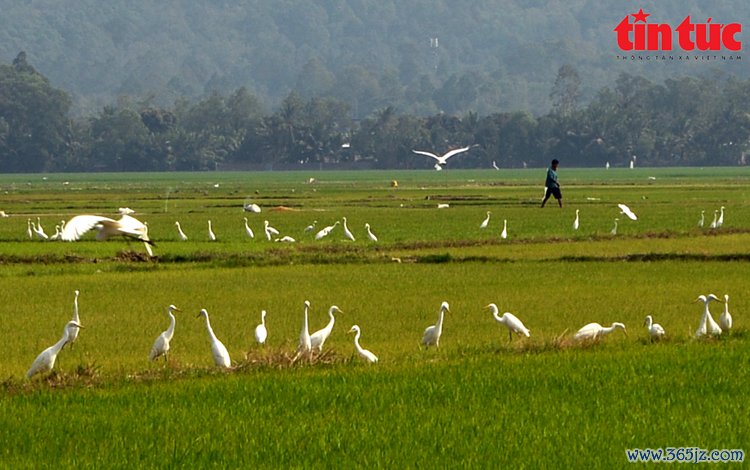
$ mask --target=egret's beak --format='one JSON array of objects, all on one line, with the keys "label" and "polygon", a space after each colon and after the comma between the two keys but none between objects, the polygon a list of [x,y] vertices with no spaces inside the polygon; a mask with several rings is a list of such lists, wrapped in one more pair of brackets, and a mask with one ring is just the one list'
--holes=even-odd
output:
[{"label": "egret's beak", "polygon": [[200,317],[201,315],[200,311],[196,316],[196,318]]},{"label": "egret's beak", "polygon": [[626,337],[628,336],[627,330],[624,328],[623,327],[623,331]]}]

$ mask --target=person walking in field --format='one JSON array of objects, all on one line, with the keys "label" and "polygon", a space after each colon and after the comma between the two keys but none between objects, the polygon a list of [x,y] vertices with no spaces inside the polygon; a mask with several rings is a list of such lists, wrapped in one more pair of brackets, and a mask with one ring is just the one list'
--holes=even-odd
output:
[{"label": "person walking in field", "polygon": [[559,183],[558,181],[557,170],[559,163],[558,159],[553,159],[550,166],[547,171],[546,182],[545,181],[546,191],[541,206],[543,208],[550,196],[554,196],[558,203],[560,208],[562,208],[562,196]]}]

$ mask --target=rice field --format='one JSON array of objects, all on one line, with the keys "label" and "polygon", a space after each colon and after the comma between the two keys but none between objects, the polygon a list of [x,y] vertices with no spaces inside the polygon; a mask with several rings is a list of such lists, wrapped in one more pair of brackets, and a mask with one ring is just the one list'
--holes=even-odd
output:
[{"label": "rice field", "polygon": [[[627,467],[626,449],[680,447],[743,449],[748,441],[748,335],[744,312],[749,311],[750,171],[744,168],[598,170],[560,169],[565,205],[540,208],[544,170],[463,171],[0,175],[0,209],[10,216],[0,219],[0,300],[6,309],[1,343],[0,463],[6,468],[65,467],[422,467]],[[116,217],[117,207],[132,207],[156,244],[149,260],[141,243],[127,240],[55,242],[27,238],[27,221],[40,221],[49,234],[63,220],[86,213]],[[58,340],[72,313],[74,291],[78,289],[82,329],[73,348],[61,351],[53,373],[27,380],[25,374],[37,354]],[[333,304],[343,310],[320,358],[294,361],[305,299],[310,301],[310,331],[324,327]],[[734,328],[719,338],[694,339],[702,311],[698,294],[729,295]],[[149,347],[170,322],[165,310],[170,303],[180,307],[168,361],[148,361]],[[205,323],[196,316],[202,307],[209,312],[212,326],[233,359],[229,372],[213,366]],[[491,302],[523,319],[532,336],[512,339],[484,307]],[[627,326],[594,343],[572,341],[573,332],[588,322]],[[420,348],[423,330],[436,322],[441,301],[449,301],[439,348]],[[356,356],[350,326],[362,328],[361,344],[380,358],[373,366]],[[668,331],[664,341],[650,343],[643,322],[649,314]],[[357,241],[346,240],[340,225],[321,241],[313,233],[345,217]],[[259,347],[252,336],[262,310],[267,310],[268,342]],[[284,243],[265,240],[264,220],[297,242]],[[720,206],[726,207],[723,227],[707,228]],[[620,213],[617,203],[626,203],[640,218],[632,222]],[[365,237],[365,222],[379,236],[376,244]],[[243,204],[260,204],[261,214],[243,212]],[[207,220],[211,220],[218,240],[208,241]],[[174,223],[179,221],[189,240],[181,241]],[[508,221],[508,239],[500,239],[503,219]],[[717,320],[722,302],[710,305]],[[491,210],[488,229],[478,226]],[[256,237],[245,234],[245,216]],[[578,208],[580,229],[571,228]],[[315,220],[316,231],[303,232]],[[705,228],[697,227],[704,210]],[[618,234],[610,233],[618,217]]]}]

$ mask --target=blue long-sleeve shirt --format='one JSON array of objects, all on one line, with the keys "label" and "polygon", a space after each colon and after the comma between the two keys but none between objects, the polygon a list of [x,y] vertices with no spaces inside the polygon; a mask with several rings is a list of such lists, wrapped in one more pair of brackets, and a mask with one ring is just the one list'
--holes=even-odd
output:
[{"label": "blue long-sleeve shirt", "polygon": [[559,186],[557,174],[551,167],[549,167],[547,173],[546,179],[545,186],[549,188],[559,188]]}]

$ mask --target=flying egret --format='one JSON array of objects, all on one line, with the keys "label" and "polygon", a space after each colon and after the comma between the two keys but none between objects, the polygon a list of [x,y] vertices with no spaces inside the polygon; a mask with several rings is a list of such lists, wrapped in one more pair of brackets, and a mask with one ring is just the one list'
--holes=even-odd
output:
[{"label": "flying egret", "polygon": [[720,214],[718,219],[716,223],[716,228],[720,228],[723,224],[724,218],[724,212],[725,208],[726,207],[722,206],[720,208]]},{"label": "flying egret", "polygon": [[652,315],[647,315],[645,318],[644,325],[648,329],[649,337],[652,341],[661,339],[665,334],[665,330],[661,325],[657,323],[653,323]]},{"label": "flying egret", "polygon": [[149,358],[152,362],[163,355],[166,363],[168,359],[167,355],[170,348],[170,343],[173,336],[176,322],[174,312],[180,311],[180,309],[173,305],[169,305],[167,309],[167,313],[170,319],[170,323],[168,329],[162,332],[155,341],[149,353]]},{"label": "flying egret", "polygon": [[365,360],[370,363],[377,363],[378,358],[375,354],[368,350],[361,347],[359,341],[361,333],[360,327],[357,325],[353,325],[349,331],[349,333],[355,332],[355,337],[354,341],[355,347],[359,355]]},{"label": "flying egret", "polygon": [[327,226],[322,229],[315,235],[315,240],[319,240],[325,237],[330,234],[330,232],[341,222],[337,221],[332,225],[328,226]]},{"label": "flying egret", "polygon": [[266,313],[267,314],[266,310],[261,310],[261,323],[257,325],[254,332],[256,341],[260,344],[265,344],[268,334],[267,328],[265,324]]},{"label": "flying egret", "polygon": [[507,239],[508,234],[507,231],[507,219],[504,219],[504,226],[500,236],[501,239]]},{"label": "flying egret", "polygon": [[178,220],[177,222],[176,220],[175,225],[177,228],[179,236],[182,241],[187,241],[188,239],[187,235],[184,233]]},{"label": "flying egret", "polygon": [[722,330],[729,331],[732,327],[732,317],[729,311],[728,306],[729,296],[725,294],[724,297],[724,310],[719,319],[719,324]]},{"label": "flying egret", "polygon": [[[73,316],[71,321],[75,322],[77,324],[81,324],[79,316],[79,305],[78,307],[79,290],[75,290],[74,293]],[[79,330],[78,328],[72,328],[69,333],[67,344],[72,348],[73,344],[76,340],[78,336]]]},{"label": "flying egret", "polygon": [[78,240],[86,233],[92,229],[97,229],[96,239],[102,241],[114,236],[122,236],[142,241],[146,244],[154,246],[156,245],[149,239],[146,225],[133,217],[128,215],[122,215],[118,221],[104,216],[88,215],[79,215],[70,219],[65,225],[62,232],[61,239],[65,241],[74,241]]},{"label": "flying egret", "polygon": [[485,229],[487,228],[490,221],[491,215],[491,211],[487,211],[486,213],[486,217],[482,222],[480,225],[480,229]]},{"label": "flying egret", "polygon": [[618,223],[619,219],[615,217],[614,222],[614,226],[611,231],[610,230],[611,235],[617,235]]},{"label": "flying egret", "polygon": [[254,234],[253,230],[249,227],[247,217],[244,217],[245,227],[246,234],[247,234],[249,238],[254,238]]},{"label": "flying egret", "polygon": [[304,232],[307,233],[311,232],[315,227],[317,223],[317,220],[314,220],[313,223],[304,228]]},{"label": "flying egret", "polygon": [[710,301],[719,301],[719,298],[713,294],[709,294],[708,296],[704,295],[699,295],[695,302],[704,302],[704,311],[698,328],[695,333],[695,337],[701,337],[707,334],[716,335],[720,335],[722,331],[718,324],[714,320],[709,310],[709,305]]},{"label": "flying egret", "polygon": [[443,169],[442,167],[446,165],[448,159],[455,155],[468,151],[472,147],[469,146],[449,151],[441,156],[435,154],[430,152],[417,150],[412,150],[413,153],[429,157],[435,159],[437,162],[434,167],[438,171]]},{"label": "flying egret", "polygon": [[426,328],[424,332],[421,344],[427,347],[434,345],[439,348],[439,341],[442,334],[442,329],[445,312],[450,312],[448,302],[444,301],[441,305],[438,320],[436,324]]},{"label": "flying egret", "polygon": [[309,326],[308,315],[310,306],[310,302],[307,300],[305,300],[304,316],[303,325],[300,334],[298,349],[298,355],[303,353],[310,354],[312,349],[311,342],[311,336],[309,332]]},{"label": "flying egret", "polygon": [[574,336],[574,340],[592,340],[608,334],[617,329],[622,329],[627,337],[627,332],[623,323],[615,322],[609,327],[604,327],[598,323],[590,323],[580,328]]},{"label": "flying egret", "polygon": [[522,334],[530,338],[530,331],[524,325],[520,319],[519,319],[513,314],[509,312],[505,312],[502,316],[499,315],[499,311],[497,305],[493,303],[489,303],[485,308],[490,309],[493,316],[497,322],[504,325],[508,329],[510,342],[512,339],[512,333]]},{"label": "flying egret", "polygon": [[714,210],[714,216],[713,220],[710,225],[710,228],[713,229],[717,228],[717,224],[718,210]]},{"label": "flying egret", "polygon": [[210,241],[215,241],[218,239],[217,238],[212,228],[212,223],[210,219],[208,221],[208,236]]},{"label": "flying egret", "polygon": [[705,210],[701,210],[701,214],[698,224],[699,229],[704,227],[705,219]]},{"label": "flying egret", "polygon": [[206,309],[201,309],[197,317],[203,316],[205,318],[207,331],[210,339],[213,358],[216,365],[221,367],[228,368],[231,366],[231,360],[228,351],[224,345],[216,336],[210,324],[208,313]]},{"label": "flying egret", "polygon": [[343,226],[344,234],[346,238],[352,241],[355,241],[355,237],[349,229],[347,225],[347,219],[348,218],[344,217],[342,218],[343,222]]},{"label": "flying egret", "polygon": [[629,218],[634,221],[638,220],[636,214],[632,212],[632,211],[627,205],[623,204],[618,204],[618,208],[620,208],[622,214],[626,215]]},{"label": "flying egret", "polygon": [[576,215],[575,219],[573,223],[573,230],[578,230],[580,225],[579,216],[579,209],[576,209]]},{"label": "flying egret", "polygon": [[50,371],[53,369],[57,356],[63,347],[68,341],[70,334],[73,329],[83,328],[83,326],[78,323],[69,320],[64,329],[63,335],[59,341],[52,346],[47,348],[39,354],[32,364],[26,375],[30,379],[33,375]]},{"label": "flying egret", "polygon": [[371,230],[370,224],[366,222],[365,226],[367,234],[369,240],[373,242],[377,242],[379,240],[378,239],[373,233]]},{"label": "flying egret", "polygon": [[310,339],[311,348],[316,349],[320,353],[325,342],[331,334],[334,326],[335,320],[334,313],[343,313],[336,305],[332,305],[329,309],[328,313],[329,317],[329,322],[325,327],[311,334]]},{"label": "flying egret", "polygon": [[264,232],[266,237],[268,241],[271,241],[273,235],[279,235],[279,231],[270,225],[268,220],[264,220]]}]

